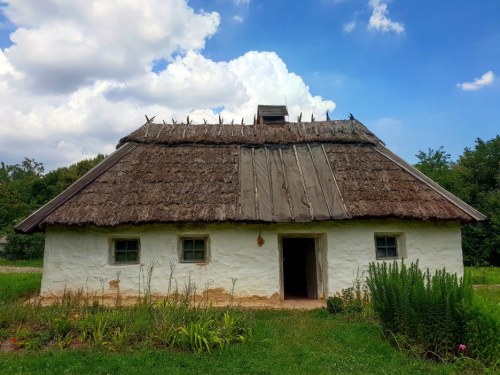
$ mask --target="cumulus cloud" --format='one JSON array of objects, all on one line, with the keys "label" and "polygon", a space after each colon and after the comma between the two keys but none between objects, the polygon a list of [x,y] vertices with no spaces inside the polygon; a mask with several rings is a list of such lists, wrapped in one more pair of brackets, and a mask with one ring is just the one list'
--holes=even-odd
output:
[{"label": "cumulus cloud", "polygon": [[[274,52],[251,51],[233,60],[217,62],[207,58],[198,52],[190,51],[185,56],[179,57],[164,70],[158,74],[151,72],[126,83],[114,86],[108,90],[107,97],[111,100],[120,101],[133,100],[143,105],[150,104],[163,105],[172,109],[173,115],[179,115],[198,109],[209,109],[224,105],[221,115],[228,119],[239,120],[243,117],[247,123],[251,123],[258,104],[268,103],[283,104],[286,98],[291,116],[297,115],[301,112],[314,113],[316,117],[321,117],[326,111],[335,109],[335,103],[317,96],[312,96],[308,87],[299,76],[289,71],[282,59]],[[201,112],[208,119],[215,119],[215,114],[206,112]],[[191,119],[202,123],[202,116],[194,114]]]},{"label": "cumulus cloud", "polygon": [[387,8],[387,4],[381,0],[369,0],[369,5],[372,9],[372,13],[368,24],[368,28],[374,30],[379,30],[385,32],[393,31],[397,33],[401,33],[404,32],[404,25],[398,22],[392,21],[388,16],[389,12]]},{"label": "cumulus cloud", "polygon": [[[182,122],[188,113],[195,122],[216,121],[219,113],[227,121],[245,119],[245,123],[251,123],[258,104],[284,104],[286,98],[292,120],[301,112],[321,118],[327,110],[333,110],[336,103],[313,95],[301,77],[289,71],[284,61],[274,52],[250,51],[230,61],[215,61],[203,55],[205,41],[217,32],[220,16],[216,13],[195,12],[184,0],[144,0],[139,4],[114,0],[76,0],[69,2],[50,0],[42,2],[31,0],[6,1],[5,14],[17,28],[11,36],[12,46],[0,52],[0,160],[9,163],[20,162],[26,155],[42,162],[50,169],[101,153],[111,153],[120,138],[144,123],[144,114],[168,121],[172,118]],[[166,66],[158,69],[157,61],[165,61]]]},{"label": "cumulus cloud", "polygon": [[495,75],[494,75],[493,71],[490,70],[482,75],[480,78],[475,78],[473,82],[471,82],[457,83],[457,86],[466,91],[473,91],[489,85],[493,83],[495,79]]},{"label": "cumulus cloud", "polygon": [[81,86],[99,79],[126,79],[148,68],[153,59],[171,59],[173,53],[181,50],[200,49],[204,47],[206,39],[216,32],[220,19],[217,13],[196,13],[184,1],[178,0],[165,2],[160,0],[150,0],[138,2],[125,2],[118,0],[74,0],[67,2],[56,0],[39,1],[33,0],[8,1],[5,13],[15,25],[20,25],[11,36],[13,46],[4,51],[8,59],[20,72],[29,72],[29,83],[39,91],[70,92]]}]

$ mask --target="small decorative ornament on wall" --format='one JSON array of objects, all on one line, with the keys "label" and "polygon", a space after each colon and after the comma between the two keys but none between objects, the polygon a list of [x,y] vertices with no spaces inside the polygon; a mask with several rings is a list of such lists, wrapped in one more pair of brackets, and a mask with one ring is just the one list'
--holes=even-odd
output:
[{"label": "small decorative ornament on wall", "polygon": [[261,235],[261,233],[259,230],[259,234],[257,238],[257,243],[259,247],[262,247],[265,242],[265,241]]}]

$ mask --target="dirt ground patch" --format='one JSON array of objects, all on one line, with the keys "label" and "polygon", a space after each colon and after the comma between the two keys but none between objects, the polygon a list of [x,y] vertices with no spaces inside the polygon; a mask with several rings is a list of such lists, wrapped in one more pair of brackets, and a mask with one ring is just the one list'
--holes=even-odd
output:
[{"label": "dirt ground patch", "polygon": [[40,273],[43,271],[43,267],[25,267],[5,266],[0,266],[0,273]]}]

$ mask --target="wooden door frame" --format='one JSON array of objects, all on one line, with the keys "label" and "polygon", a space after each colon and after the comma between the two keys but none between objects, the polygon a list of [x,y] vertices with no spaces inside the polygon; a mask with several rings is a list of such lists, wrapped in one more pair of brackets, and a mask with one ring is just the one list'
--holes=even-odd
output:
[{"label": "wooden door frame", "polygon": [[327,262],[327,238],[326,233],[279,233],[278,236],[279,258],[279,271],[280,293],[280,299],[284,300],[285,298],[283,260],[283,238],[310,238],[314,239],[314,244],[316,263],[316,283],[318,300],[325,299],[328,294],[327,285],[328,287]]}]

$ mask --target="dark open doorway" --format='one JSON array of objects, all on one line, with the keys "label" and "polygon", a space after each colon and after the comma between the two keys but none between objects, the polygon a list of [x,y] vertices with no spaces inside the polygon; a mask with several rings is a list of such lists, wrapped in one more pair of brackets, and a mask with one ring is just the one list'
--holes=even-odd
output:
[{"label": "dark open doorway", "polygon": [[283,275],[284,299],[299,299],[303,298],[318,299],[317,292],[316,259],[315,242],[315,238],[302,238],[288,237],[282,239],[283,263]]}]

